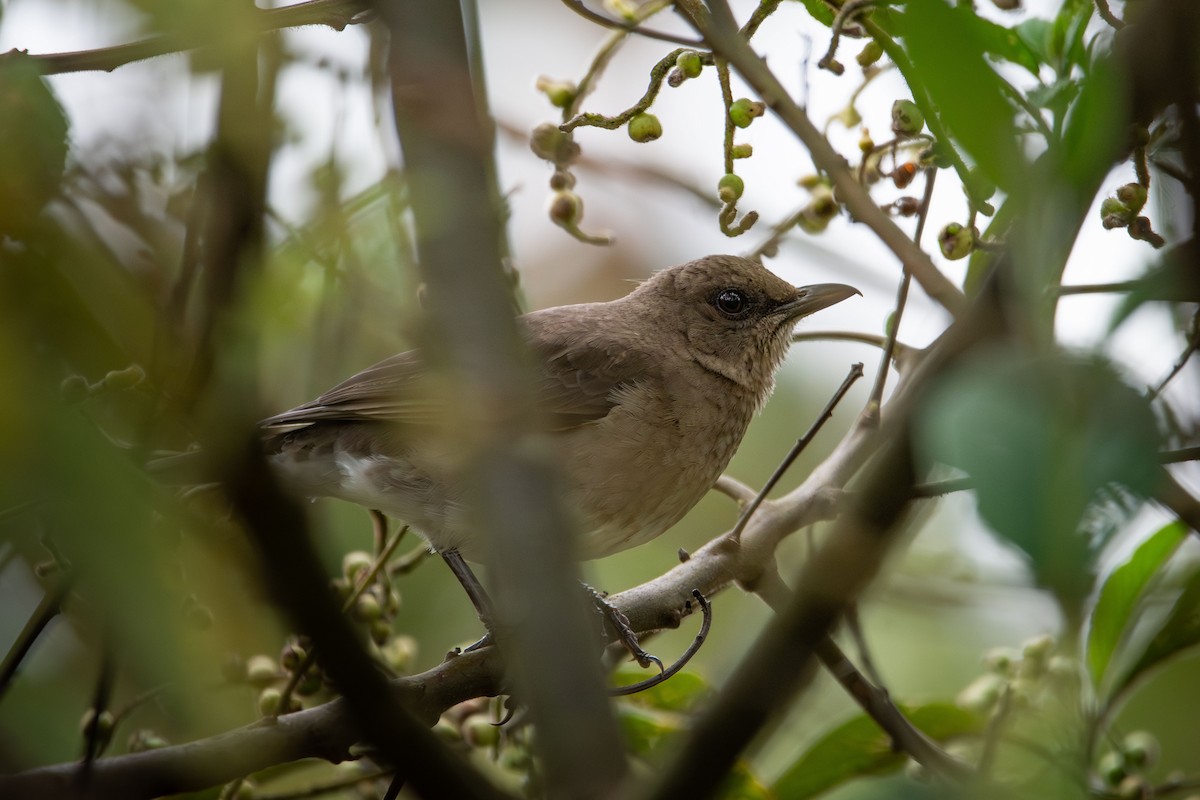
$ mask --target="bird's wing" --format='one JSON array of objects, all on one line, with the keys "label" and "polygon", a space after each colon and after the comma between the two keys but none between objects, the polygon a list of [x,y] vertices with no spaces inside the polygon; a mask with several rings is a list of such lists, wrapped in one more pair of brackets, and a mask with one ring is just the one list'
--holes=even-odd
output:
[{"label": "bird's wing", "polygon": [[[566,337],[571,343],[564,346],[561,332],[550,326],[530,326],[527,330],[529,343],[540,367],[536,386],[537,401],[553,430],[566,430],[603,418],[617,404],[620,389],[649,382],[651,364],[645,354],[599,336]],[[324,421],[376,421],[419,425],[434,424],[445,411],[430,388],[427,370],[414,350],[391,357],[358,373],[316,399],[263,421],[261,426],[273,430],[293,429]]]},{"label": "bird's wing", "polygon": [[262,421],[261,427],[274,430],[297,428],[323,421],[384,421],[414,424],[430,424],[437,419],[438,409],[426,385],[426,369],[415,351],[408,351],[390,357],[354,375],[313,400]]}]

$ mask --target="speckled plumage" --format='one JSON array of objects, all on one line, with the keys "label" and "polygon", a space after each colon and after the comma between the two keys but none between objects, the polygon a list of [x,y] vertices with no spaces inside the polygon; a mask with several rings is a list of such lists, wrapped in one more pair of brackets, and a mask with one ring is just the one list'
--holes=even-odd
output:
[{"label": "speckled plumage", "polygon": [[[752,261],[734,256],[711,256],[659,272],[628,295],[615,301],[551,308],[526,314],[520,319],[539,366],[538,398],[565,474],[571,504],[581,517],[580,555],[594,559],[646,542],[671,527],[708,491],[734,454],[753,415],[769,397],[796,319],[851,296],[853,288],[833,284],[797,289]],[[298,492],[312,496],[334,496],[373,508],[411,524],[439,551],[457,549],[473,561],[481,559],[483,549],[465,522],[461,495],[456,486],[453,448],[439,424],[437,389],[416,352],[409,350],[362,371],[315,400],[264,421],[271,461]],[[747,308],[730,314],[741,296]]]}]

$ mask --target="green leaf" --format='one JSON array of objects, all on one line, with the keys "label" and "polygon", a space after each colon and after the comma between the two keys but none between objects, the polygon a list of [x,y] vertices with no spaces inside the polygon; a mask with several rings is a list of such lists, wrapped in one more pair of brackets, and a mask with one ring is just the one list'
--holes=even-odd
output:
[{"label": "green leaf", "polygon": [[640,756],[647,756],[655,750],[663,740],[683,729],[683,720],[679,715],[636,706],[626,703],[620,703],[617,707],[618,724],[625,737],[630,752]]},{"label": "green leaf", "polygon": [[[1029,358],[1014,350],[985,351],[934,387],[918,419],[917,446],[925,458],[962,469],[974,478],[979,514],[992,529],[1028,554],[1037,582],[1054,590],[1067,611],[1077,611],[1092,589],[1094,542],[1079,533],[1086,511],[1104,511],[1096,503],[1113,483],[1143,497],[1155,485],[1158,475],[1156,422],[1144,397],[1123,382],[1106,360],[1063,355]],[[1112,531],[1092,518],[1090,528]]]},{"label": "green leaf", "polygon": [[58,193],[68,154],[68,121],[63,109],[31,59],[19,55],[7,54],[0,72],[0,234],[16,232],[28,225],[45,204]]},{"label": "green leaf", "polygon": [[919,78],[926,86],[933,102],[951,134],[971,156],[990,181],[1007,192],[1021,180],[1027,168],[1015,134],[1014,111],[1006,97],[1003,82],[987,63],[984,56],[993,29],[968,6],[949,7],[941,0],[911,0],[903,15],[897,15],[897,25]]},{"label": "green leaf", "polygon": [[1017,31],[978,17],[974,17],[972,23],[987,53],[1025,68],[1035,76],[1039,74],[1041,63],[1038,57],[1029,47]]},{"label": "green leaf", "polygon": [[1139,546],[1126,562],[1115,568],[1104,583],[1092,614],[1087,646],[1086,660],[1093,684],[1097,689],[1101,686],[1116,647],[1130,627],[1130,623],[1148,584],[1161,569],[1187,535],[1187,529],[1180,522],[1173,522],[1163,527]]},{"label": "green leaf", "polygon": [[[684,671],[653,687],[626,698],[625,702],[658,710],[682,712],[690,710],[696,703],[710,695],[712,690],[708,683],[696,673]],[[614,683],[619,686],[629,685],[647,678],[646,672],[633,669],[622,669],[617,671]]]},{"label": "green leaf", "polygon": [[1056,48],[1054,41],[1054,24],[1048,20],[1036,18],[1030,18],[1015,26],[1013,31],[1021,40],[1039,62],[1054,65],[1057,60]]},{"label": "green leaf", "polygon": [[[869,717],[862,715],[852,719],[826,734],[788,768],[771,788],[778,797],[796,800],[814,797],[852,779],[894,771],[903,765],[907,757],[894,749],[889,736]],[[902,709],[910,721],[925,734],[938,741],[974,733],[982,729],[983,724],[979,717],[952,704],[936,703]]]},{"label": "green leaf", "polygon": [[1134,666],[1113,689],[1114,696],[1129,685],[1134,679],[1173,656],[1186,649],[1200,644],[1200,569],[1196,569],[1189,577],[1182,593],[1166,619],[1160,626]]},{"label": "green leaf", "polygon": [[828,27],[832,26],[835,17],[835,13],[828,3],[823,0],[800,0],[813,18]]}]

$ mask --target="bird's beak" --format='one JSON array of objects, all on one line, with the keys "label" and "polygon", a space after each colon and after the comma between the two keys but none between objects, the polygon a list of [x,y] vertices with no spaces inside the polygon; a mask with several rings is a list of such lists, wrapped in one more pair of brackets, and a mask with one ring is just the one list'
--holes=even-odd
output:
[{"label": "bird's beak", "polygon": [[789,319],[796,320],[836,304],[854,295],[861,295],[861,292],[852,286],[834,283],[825,283],[806,286],[797,288],[797,298],[779,307],[776,312],[785,315]]}]

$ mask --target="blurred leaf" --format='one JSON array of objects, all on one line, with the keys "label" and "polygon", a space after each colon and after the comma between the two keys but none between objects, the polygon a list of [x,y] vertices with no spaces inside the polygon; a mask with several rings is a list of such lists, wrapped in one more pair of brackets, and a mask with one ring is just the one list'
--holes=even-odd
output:
[{"label": "blurred leaf", "polygon": [[68,120],[62,107],[40,74],[35,63],[19,54],[6,54],[0,62],[0,190],[0,234],[24,228],[58,192],[65,168],[68,151]]},{"label": "blurred leaf", "polygon": [[828,3],[823,0],[801,0],[801,1],[812,17],[819,22],[827,26],[831,26],[835,18],[835,13]]},{"label": "blurred leaf", "polygon": [[1015,352],[993,351],[980,354],[972,363],[947,378],[932,392],[919,422],[918,442],[930,460],[958,467],[974,477],[980,515],[998,533],[1029,555],[1037,582],[1053,589],[1072,611],[1091,590],[1093,543],[1077,533],[1086,510],[1096,501],[1101,490],[1114,482],[1141,496],[1153,487],[1158,473],[1156,423],[1144,398],[1121,381],[1107,361],[1059,355],[1029,359]]},{"label": "blurred leaf", "polygon": [[1139,676],[1173,656],[1186,649],[1200,644],[1200,568],[1196,568],[1186,581],[1184,590],[1174,605],[1165,621],[1161,624],[1134,666],[1114,688],[1113,695],[1117,694]]},{"label": "blurred leaf", "polygon": [[1126,81],[1109,59],[1098,62],[1081,85],[1081,91],[1072,106],[1062,144],[1062,178],[1067,184],[1086,187],[1089,198],[1095,191],[1094,186],[1115,161],[1119,160],[1120,148],[1126,136],[1128,106]]},{"label": "blurred leaf", "polygon": [[1101,685],[1115,649],[1130,625],[1131,619],[1148,584],[1160,570],[1187,535],[1187,529],[1177,521],[1164,526],[1139,546],[1128,560],[1113,570],[1101,589],[1097,603],[1092,613],[1087,646],[1087,663],[1093,684],[1098,689]]},{"label": "blurred leaf", "polygon": [[1038,86],[1032,89],[1027,93],[1027,97],[1033,105],[1049,110],[1059,117],[1065,116],[1070,104],[1079,93],[1080,85],[1077,80],[1069,78],[1060,78],[1050,83]]},{"label": "blurred leaf", "polygon": [[[861,714],[826,734],[788,768],[770,789],[780,797],[796,800],[813,797],[855,778],[886,773],[900,768],[908,758],[893,748],[891,738],[869,717]],[[978,732],[983,727],[979,717],[952,704],[934,703],[916,707],[902,709],[910,721],[925,734],[938,741]]]},{"label": "blurred leaf", "polygon": [[[707,697],[712,691],[708,683],[696,673],[684,671],[676,675],[669,680],[631,696],[624,701],[658,710],[680,712],[690,710],[699,701]],[[627,668],[617,671],[614,683],[619,686],[629,685],[645,679],[647,675],[644,671]]]},{"label": "blurred leaf", "polygon": [[1037,18],[1030,18],[1013,27],[1013,31],[1040,62],[1052,65],[1057,61],[1056,47],[1054,41],[1054,24],[1048,20]]},{"label": "blurred leaf", "polygon": [[987,53],[1025,68],[1036,77],[1039,73],[1041,60],[1029,47],[1017,31],[975,16],[972,22]]},{"label": "blurred leaf", "polygon": [[1172,248],[1164,253],[1159,264],[1150,267],[1138,280],[1137,286],[1124,295],[1111,320],[1108,330],[1113,331],[1144,303],[1152,301],[1187,302],[1200,302],[1200,274],[1195,267],[1200,256],[1200,247],[1194,238]]},{"label": "blurred leaf", "polygon": [[772,800],[776,795],[755,776],[744,761],[739,761],[734,766],[724,781],[720,790],[717,795],[721,800]]},{"label": "blurred leaf", "polygon": [[898,27],[912,60],[952,135],[973,158],[984,173],[995,185],[1008,192],[1025,170],[1015,131],[1013,109],[1004,95],[1003,82],[985,61],[983,54],[988,48],[990,24],[979,18],[969,6],[950,7],[940,0],[913,0],[897,19]]},{"label": "blurred leaf", "polygon": [[653,752],[665,738],[683,729],[684,725],[683,719],[678,715],[621,702],[617,707],[618,723],[624,735],[629,751],[635,755],[646,756]]}]

